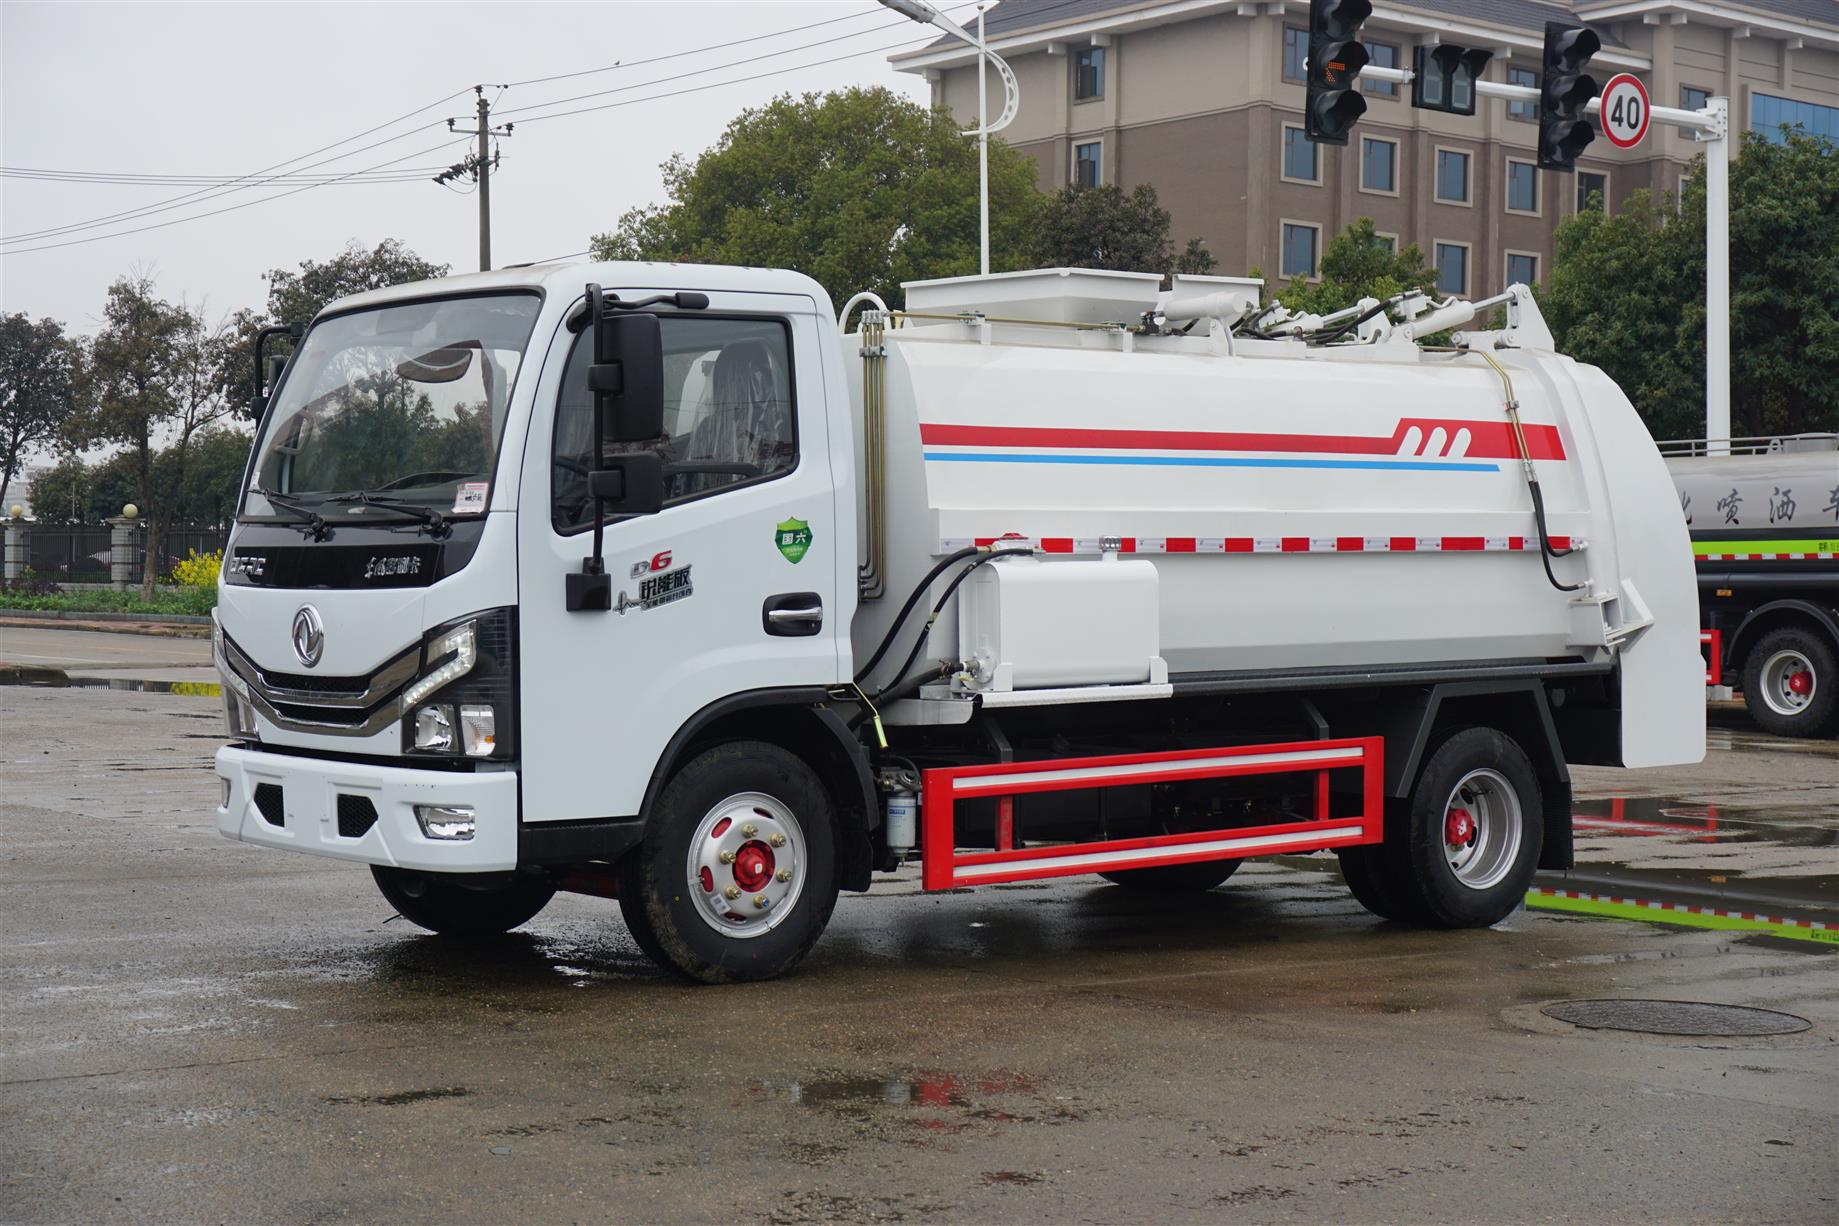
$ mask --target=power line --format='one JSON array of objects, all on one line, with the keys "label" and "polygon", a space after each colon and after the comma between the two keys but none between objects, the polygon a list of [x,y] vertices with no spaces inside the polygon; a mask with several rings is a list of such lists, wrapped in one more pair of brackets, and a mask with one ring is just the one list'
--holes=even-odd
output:
[{"label": "power line", "polygon": [[[252,183],[239,186],[200,188],[169,199],[85,221],[0,237],[0,243],[22,242],[95,228],[115,222],[133,220],[182,206],[187,202],[198,203],[260,184]],[[441,105],[468,91],[459,90],[361,132],[252,172],[243,178],[257,179],[281,168],[361,139]],[[351,156],[407,136],[431,124],[420,126],[383,141],[303,167],[292,173],[308,170]]]},{"label": "power line", "polygon": [[[41,174],[0,169],[0,178],[31,182],[63,182],[99,186],[180,186],[187,185],[222,186],[240,181],[247,176],[223,177],[171,177],[134,180],[79,178],[54,174]],[[353,184],[404,181],[411,181],[429,172],[441,170],[439,166],[405,168],[351,178],[334,173],[266,176],[260,184],[252,183],[251,187],[298,184],[304,182],[348,182]]]},{"label": "power line", "polygon": [[[127,230],[89,237],[0,252],[0,257],[55,249],[116,238],[186,223],[269,202],[326,185],[318,183],[307,183],[275,196],[264,197],[206,212]],[[475,139],[468,134],[365,169],[378,169],[460,143],[466,143]],[[364,173],[354,170],[353,175]]]},{"label": "power line", "polygon": [[[910,23],[897,21],[792,47],[763,53],[702,68],[692,69],[669,76],[591,92],[503,110],[497,113],[503,115],[515,115],[534,110],[628,91],[753,63],[862,37],[878,30],[896,28]],[[568,75],[580,75],[672,59],[759,40],[755,38],[739,40],[729,43],[637,61],[622,65],[613,65],[603,69],[585,70],[581,73]],[[842,58],[852,58],[856,55],[872,54],[885,48],[869,48]],[[837,18],[814,25],[827,25],[845,19]],[[805,30],[812,27],[799,27]],[[819,61],[828,63],[837,61]]]},{"label": "power line", "polygon": [[[0,178],[43,179],[62,181],[128,185],[201,183],[211,185],[239,182],[250,177],[247,172],[233,175],[183,174],[121,174],[20,167],[0,166]],[[313,178],[332,178],[332,174],[316,175],[300,172],[282,172],[264,177],[266,181],[299,180]],[[383,175],[417,172],[439,167],[415,167],[394,171],[378,172]]]}]

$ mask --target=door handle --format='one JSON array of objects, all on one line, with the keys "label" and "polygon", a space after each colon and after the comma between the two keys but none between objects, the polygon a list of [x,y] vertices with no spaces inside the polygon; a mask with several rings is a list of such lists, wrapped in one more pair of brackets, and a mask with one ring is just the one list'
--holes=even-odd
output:
[{"label": "door handle", "polygon": [[763,629],[768,635],[784,637],[814,636],[822,630],[823,610],[820,595],[812,592],[782,594],[770,597],[764,602],[762,618]]}]

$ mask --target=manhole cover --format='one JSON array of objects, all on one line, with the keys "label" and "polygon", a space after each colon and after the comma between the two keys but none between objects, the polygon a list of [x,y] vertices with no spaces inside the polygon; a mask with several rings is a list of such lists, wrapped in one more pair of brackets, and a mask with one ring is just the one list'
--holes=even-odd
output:
[{"label": "manhole cover", "polygon": [[1543,1014],[1580,1027],[1668,1035],[1695,1036],[1766,1036],[1799,1033],[1812,1027],[1808,1020],[1791,1014],[1756,1008],[1687,1001],[1601,999],[1564,1001],[1544,1007]]}]

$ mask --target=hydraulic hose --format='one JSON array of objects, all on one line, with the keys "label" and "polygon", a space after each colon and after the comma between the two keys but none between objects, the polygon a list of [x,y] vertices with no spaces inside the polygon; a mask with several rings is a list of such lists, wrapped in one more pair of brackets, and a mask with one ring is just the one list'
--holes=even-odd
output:
[{"label": "hydraulic hose", "polygon": [[910,594],[891,624],[885,636],[868,661],[854,676],[858,684],[870,674],[882,660],[902,629],[907,619],[930,586],[945,570],[958,562],[981,553],[989,553],[989,546],[969,546],[948,555],[935,564]]},{"label": "hydraulic hose", "polygon": [[877,704],[896,688],[904,684],[902,680],[918,658],[929,638],[930,632],[945,604],[969,575],[980,567],[1011,551],[987,552],[957,573],[933,607],[907,657],[895,674],[895,679],[872,697]]}]

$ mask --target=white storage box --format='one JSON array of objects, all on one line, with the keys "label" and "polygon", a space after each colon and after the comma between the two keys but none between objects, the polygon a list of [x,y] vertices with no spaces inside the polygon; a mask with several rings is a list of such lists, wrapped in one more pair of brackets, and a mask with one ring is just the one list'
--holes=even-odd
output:
[{"label": "white storage box", "polygon": [[982,566],[962,587],[959,598],[960,652],[974,667],[974,689],[993,692],[1092,685],[1145,683],[1160,678],[1158,571],[1148,560],[1041,560],[1019,556]]},{"label": "white storage box", "polygon": [[1060,322],[1101,323],[1134,323],[1157,303],[1161,280],[1158,274],[1082,269],[1047,269],[902,283],[907,311],[946,314],[974,311],[988,316]]}]

